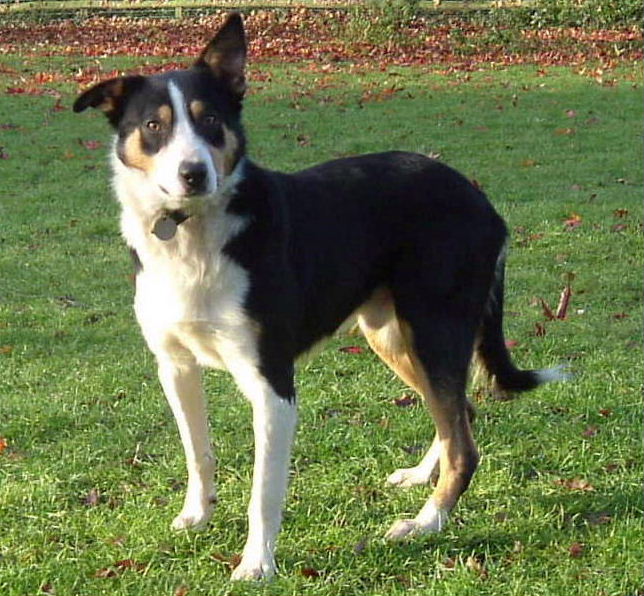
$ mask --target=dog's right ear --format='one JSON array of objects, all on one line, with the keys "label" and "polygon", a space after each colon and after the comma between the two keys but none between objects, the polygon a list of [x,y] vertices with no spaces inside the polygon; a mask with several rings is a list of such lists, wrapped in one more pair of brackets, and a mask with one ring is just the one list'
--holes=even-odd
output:
[{"label": "dog's right ear", "polygon": [[95,108],[104,112],[113,127],[117,127],[120,120],[123,114],[125,106],[130,95],[135,91],[141,88],[145,79],[143,76],[125,76],[111,79],[98,84],[90,88],[81,94],[76,100],[73,105],[73,111],[78,113],[83,111],[89,107]]}]

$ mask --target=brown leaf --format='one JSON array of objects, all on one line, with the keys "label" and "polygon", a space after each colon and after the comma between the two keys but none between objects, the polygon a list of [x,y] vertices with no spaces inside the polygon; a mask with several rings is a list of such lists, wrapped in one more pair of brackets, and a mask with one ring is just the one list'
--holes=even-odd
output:
[{"label": "brown leaf", "polygon": [[92,488],[89,492],[84,499],[84,504],[88,506],[93,507],[99,505],[101,498],[100,491],[96,488]]},{"label": "brown leaf", "polygon": [[591,492],[595,490],[594,486],[584,479],[578,477],[571,479],[558,479],[554,483],[570,490],[575,490],[587,492]]},{"label": "brown leaf", "polygon": [[55,588],[54,587],[52,583],[46,582],[41,585],[40,590],[41,593],[46,594],[51,596],[55,596],[56,592]]},{"label": "brown leaf", "polygon": [[408,394],[404,394],[403,396],[396,398],[391,402],[398,407],[409,407],[417,404],[419,399],[414,396]]},{"label": "brown leaf", "polygon": [[83,146],[86,149],[91,150],[95,150],[100,149],[103,145],[101,141],[95,140],[84,140],[79,138],[78,141],[79,145]]},{"label": "brown leaf", "polygon": [[339,351],[344,353],[355,354],[360,354],[364,351],[362,347],[358,346],[345,346],[340,348],[339,347]]},{"label": "brown leaf", "polygon": [[624,208],[620,208],[613,211],[613,215],[617,218],[623,218],[629,215],[629,210]]},{"label": "brown leaf", "polygon": [[582,224],[582,218],[580,214],[573,213],[564,220],[565,230],[571,230],[578,227]]},{"label": "brown leaf", "polygon": [[467,559],[465,564],[467,568],[477,574],[479,577],[484,578],[488,576],[488,573],[486,569],[483,561],[481,557],[470,555]]},{"label": "brown leaf", "polygon": [[319,571],[314,568],[310,567],[304,567],[299,570],[300,575],[301,575],[306,578],[317,578],[321,575]]},{"label": "brown leaf", "polygon": [[555,134],[562,136],[565,135],[574,135],[576,131],[572,128],[559,128],[555,130]]},{"label": "brown leaf", "polygon": [[188,586],[184,584],[182,584],[176,588],[174,592],[174,596],[185,596],[188,594],[189,590]]},{"label": "brown leaf", "polygon": [[555,315],[557,319],[562,320],[566,319],[569,305],[572,294],[572,290],[570,284],[567,284],[564,288],[561,294]]},{"label": "brown leaf", "polygon": [[556,316],[553,312],[551,308],[546,301],[542,298],[541,297],[540,301],[542,308],[543,313],[547,321],[548,320],[555,320]]},{"label": "brown leaf", "polygon": [[538,165],[537,161],[533,159],[524,159],[521,163],[522,168],[523,167],[534,167]]},{"label": "brown leaf", "polygon": [[599,410],[599,414],[603,417],[607,417],[612,416],[613,412],[612,409],[603,408]]},{"label": "brown leaf", "polygon": [[0,437],[0,455],[8,446],[8,442],[6,438]]},{"label": "brown leaf", "polygon": [[547,331],[545,325],[541,323],[537,322],[535,324],[535,336],[539,337],[543,337],[546,335]]},{"label": "brown leaf", "polygon": [[231,570],[238,566],[241,561],[241,557],[239,554],[235,554],[228,556],[218,552],[214,552],[210,554],[210,558],[216,561],[227,565]]},{"label": "brown leaf", "polygon": [[590,526],[595,526],[604,525],[610,523],[613,519],[611,514],[601,511],[603,512],[591,512],[584,515],[584,517]]},{"label": "brown leaf", "polygon": [[589,426],[582,432],[582,436],[588,438],[590,438],[596,436],[599,432],[599,428],[596,426]]},{"label": "brown leaf", "polygon": [[571,558],[580,558],[583,554],[585,547],[584,543],[575,542],[570,545],[569,550],[569,554]]},{"label": "brown leaf", "polygon": [[146,569],[146,565],[142,563],[136,561],[132,559],[125,559],[117,561],[113,566],[120,570],[125,570],[130,569],[138,572],[142,572]]},{"label": "brown leaf", "polygon": [[95,572],[94,577],[104,579],[117,577],[118,574],[116,570],[110,567],[105,567]]}]

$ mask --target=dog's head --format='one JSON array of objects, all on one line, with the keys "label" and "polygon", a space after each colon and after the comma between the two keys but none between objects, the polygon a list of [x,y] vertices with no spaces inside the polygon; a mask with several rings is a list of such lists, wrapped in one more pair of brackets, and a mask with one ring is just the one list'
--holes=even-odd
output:
[{"label": "dog's head", "polygon": [[75,113],[90,107],[102,110],[116,131],[115,157],[118,167],[123,166],[136,176],[138,185],[145,185],[140,194],[151,198],[155,203],[171,209],[181,208],[198,199],[215,195],[225,179],[232,171],[244,152],[244,139],[240,120],[242,99],[245,91],[246,42],[241,16],[233,12],[190,69],[149,76],[124,76],[105,81],[87,90],[78,97],[73,106]]}]

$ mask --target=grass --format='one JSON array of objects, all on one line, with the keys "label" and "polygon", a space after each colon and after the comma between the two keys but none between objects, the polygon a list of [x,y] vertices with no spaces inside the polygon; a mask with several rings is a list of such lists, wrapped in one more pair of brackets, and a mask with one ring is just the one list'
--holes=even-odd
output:
[{"label": "grass", "polygon": [[[571,362],[576,378],[506,403],[479,396],[476,434],[482,455],[481,468],[445,533],[401,545],[387,544],[380,538],[393,519],[418,511],[428,491],[386,489],[383,478],[395,468],[414,464],[430,441],[430,423],[421,406],[397,407],[391,402],[407,390],[368,350],[356,355],[337,350],[345,344],[365,345],[361,338],[337,338],[299,374],[300,423],[284,529],[278,546],[279,578],[263,585],[230,584],[227,559],[243,546],[252,457],[250,410],[224,373],[207,376],[221,502],[207,532],[173,534],[168,525],[183,501],[184,461],[174,423],[155,379],[155,368],[132,318],[129,258],[118,235],[117,208],[110,196],[106,163],[108,129],[100,114],[74,116],[69,109],[55,111],[53,96],[0,95],[0,213],[4,222],[0,236],[0,436],[8,443],[0,455],[0,592],[9,595],[38,594],[213,594],[633,595],[642,593],[641,294],[641,75],[632,68],[618,72],[616,85],[604,86],[561,67],[545,74],[529,67],[451,76],[401,69],[379,73],[311,73],[300,67],[254,66],[246,119],[251,154],[263,165],[290,170],[340,155],[397,148],[436,154],[480,183],[509,223],[513,238],[508,274],[506,335],[518,343],[512,352],[523,367]],[[569,274],[574,274],[572,304],[566,321],[545,321],[538,298],[554,306]],[[73,72],[75,59],[2,58],[21,72],[54,69]],[[0,74],[0,89],[15,86],[18,75]],[[71,106],[73,88],[62,85],[61,106]],[[581,223],[567,230],[564,222],[575,214]],[[101,140],[99,150],[81,144]],[[536,323],[545,326],[545,335],[535,334]],[[105,60],[105,69],[125,62]]]}]

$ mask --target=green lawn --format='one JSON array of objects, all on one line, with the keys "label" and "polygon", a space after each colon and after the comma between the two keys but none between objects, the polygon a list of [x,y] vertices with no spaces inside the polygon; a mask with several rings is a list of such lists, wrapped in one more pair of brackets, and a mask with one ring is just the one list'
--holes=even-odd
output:
[{"label": "green lawn", "polygon": [[[131,264],[118,234],[117,207],[111,199],[106,161],[110,133],[100,114],[75,116],[69,108],[75,88],[63,85],[59,104],[55,96],[2,93],[36,69],[72,73],[82,60],[6,57],[0,62],[0,216],[0,477],[0,594],[115,595],[214,594],[597,595],[634,596],[642,590],[642,210],[642,80],[638,69],[618,70],[616,84],[603,86],[566,68],[520,68],[447,76],[417,71],[315,73],[299,67],[253,66],[246,116],[251,156],[266,166],[291,170],[336,156],[394,148],[433,153],[478,181],[510,224],[513,239],[507,277],[507,337],[517,342],[514,357],[524,367],[570,362],[576,378],[505,403],[478,394],[476,434],[482,456],[480,469],[445,533],[402,544],[387,544],[381,537],[394,519],[418,512],[428,489],[395,490],[385,487],[384,478],[397,467],[414,465],[432,437],[429,419],[419,404],[404,408],[392,403],[407,390],[356,337],[337,338],[299,374],[300,422],[284,528],[278,547],[279,578],[261,585],[230,584],[228,563],[244,543],[252,457],[250,410],[225,373],[207,376],[221,503],[207,531],[174,534],[168,526],[183,502],[184,462],[178,436],[132,314]],[[545,321],[540,298],[554,307],[571,273],[573,297],[566,321]],[[365,347],[363,354],[341,352],[346,344]],[[105,60],[106,69],[126,62]]]}]

